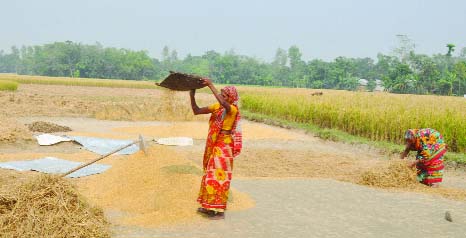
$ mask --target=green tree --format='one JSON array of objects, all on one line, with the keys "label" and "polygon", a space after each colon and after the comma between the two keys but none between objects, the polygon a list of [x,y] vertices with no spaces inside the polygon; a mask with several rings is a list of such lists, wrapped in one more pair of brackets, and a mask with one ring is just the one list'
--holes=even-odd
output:
[{"label": "green tree", "polygon": [[367,85],[367,90],[371,92],[373,92],[377,86],[377,84],[375,80],[373,79],[369,79]]},{"label": "green tree", "polygon": [[466,61],[459,61],[455,66],[456,81],[455,85],[457,82],[457,90],[455,93],[455,94],[460,96],[466,94]]},{"label": "green tree", "polygon": [[446,56],[450,57],[452,56],[452,52],[454,52],[454,49],[455,45],[450,43],[445,46],[448,48],[448,52],[447,52]]},{"label": "green tree", "polygon": [[409,54],[415,50],[415,45],[414,41],[410,39],[407,35],[406,35],[401,34],[397,35],[398,42],[398,46],[393,50],[394,54],[402,63],[406,63],[407,59],[409,56]]},{"label": "green tree", "polygon": [[440,92],[438,93],[445,95],[452,95],[453,89],[453,84],[456,78],[456,74],[451,72],[447,72],[446,74],[442,76],[442,77],[437,83],[437,87]]},{"label": "green tree", "polygon": [[435,82],[439,80],[440,76],[440,72],[435,62],[431,58],[426,55],[419,55],[412,53],[410,55],[409,62],[412,70],[418,77],[416,88],[416,93],[424,94],[433,92],[435,88]]},{"label": "green tree", "polygon": [[302,55],[298,47],[296,46],[291,46],[288,50],[288,54],[290,66],[291,73],[289,82],[287,82],[286,86],[293,86],[291,87],[303,86],[304,78],[304,76],[305,62],[301,59]]},{"label": "green tree", "polygon": [[290,70],[287,65],[288,61],[288,53],[284,49],[278,48],[276,51],[274,59],[271,65],[272,65],[272,84],[274,85],[281,86],[286,85],[289,80],[290,76],[290,74],[289,76]]}]

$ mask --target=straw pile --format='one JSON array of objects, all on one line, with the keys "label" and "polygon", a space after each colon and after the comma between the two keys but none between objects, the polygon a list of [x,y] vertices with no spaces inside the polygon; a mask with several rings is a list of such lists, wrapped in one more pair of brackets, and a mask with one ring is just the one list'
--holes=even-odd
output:
[{"label": "straw pile", "polygon": [[406,162],[398,160],[399,161],[389,161],[388,166],[384,165],[380,167],[373,168],[361,174],[361,180],[357,183],[364,185],[366,185],[384,188],[406,188],[416,186],[418,182],[416,174],[416,170],[408,167]]},{"label": "straw pile", "polygon": [[41,175],[16,187],[10,195],[0,195],[0,233],[2,237],[110,237],[107,223],[104,218],[102,210],[89,206],[87,202],[80,197],[73,186],[60,177],[47,175]]},{"label": "straw pile", "polygon": [[71,131],[71,128],[67,127],[68,126],[63,126],[52,123],[41,121],[37,121],[30,124],[27,124],[27,125],[29,129],[30,130],[34,132],[52,133],[57,132],[66,132]]}]

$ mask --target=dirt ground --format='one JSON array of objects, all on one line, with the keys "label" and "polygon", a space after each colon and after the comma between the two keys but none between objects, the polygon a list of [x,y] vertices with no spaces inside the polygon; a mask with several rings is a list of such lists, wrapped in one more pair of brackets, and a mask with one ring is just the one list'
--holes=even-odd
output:
[{"label": "dirt ground", "polygon": [[[111,222],[115,237],[251,237],[296,236],[341,237],[347,235],[365,237],[415,237],[429,234],[438,237],[464,237],[466,233],[465,172],[450,170],[445,171],[445,181],[440,189],[432,189],[416,184],[407,188],[383,189],[358,185],[363,172],[386,164],[397,156],[386,154],[364,145],[354,145],[325,141],[297,130],[291,130],[247,121],[243,123],[244,142],[242,155],[235,160],[232,197],[225,221],[215,221],[215,226],[195,213],[196,205],[195,200],[199,184],[201,163],[207,129],[207,118],[189,116],[189,109],[185,106],[187,95],[162,93],[157,90],[91,88],[35,85],[22,85],[17,93],[0,93],[0,103],[5,106],[0,109],[4,118],[0,127],[8,136],[0,137],[0,162],[16,160],[27,160],[50,156],[69,160],[86,162],[95,159],[97,155],[82,149],[78,145],[68,142],[40,148],[32,138],[33,133],[25,125],[41,121],[69,127],[71,131],[54,134],[91,136],[107,138],[136,139],[140,133],[148,142],[148,154],[139,153],[127,156],[112,156],[99,162],[113,166],[103,174],[73,179],[82,194],[92,203],[104,208],[107,217]],[[185,135],[194,139],[194,146],[182,147],[158,145],[150,139]],[[0,180],[3,185],[20,182],[36,173],[22,172],[0,169]],[[175,99],[179,101],[168,108],[158,104]],[[454,219],[451,223],[443,218],[446,211],[450,211]],[[210,95],[199,95],[201,102],[210,103]],[[132,121],[115,121],[122,116]],[[137,114],[136,118],[130,118],[133,112]]]}]

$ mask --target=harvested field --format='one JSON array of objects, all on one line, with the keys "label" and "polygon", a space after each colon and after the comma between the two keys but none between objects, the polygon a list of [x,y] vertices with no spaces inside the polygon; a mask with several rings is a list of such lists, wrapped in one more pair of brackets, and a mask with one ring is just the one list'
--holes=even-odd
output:
[{"label": "harvested field", "polygon": [[0,143],[12,143],[20,141],[28,140],[32,140],[32,134],[25,125],[18,123],[14,118],[10,118],[5,116],[0,116]]},{"label": "harvested field", "polygon": [[[87,162],[97,158],[95,154],[79,149],[79,146],[68,142],[49,147],[40,147],[35,144],[27,125],[40,121],[69,128],[73,131],[54,133],[58,134],[90,136],[120,139],[136,139],[140,133],[147,139],[177,136],[186,136],[194,139],[194,146],[188,147],[164,146],[148,141],[148,154],[138,153],[128,156],[112,156],[99,162],[113,166],[105,173],[82,178],[65,180],[75,185],[79,194],[88,201],[90,207],[99,207],[103,210],[115,237],[155,237],[149,231],[166,232],[187,232],[187,237],[205,236],[193,231],[201,228],[208,231],[209,221],[195,213],[197,192],[199,187],[203,149],[207,132],[207,116],[193,116],[188,105],[188,92],[170,92],[161,90],[51,86],[47,85],[20,85],[17,92],[0,92],[0,102],[8,106],[0,108],[6,119],[1,121],[0,148],[0,162],[18,160],[29,160],[47,156],[52,156],[73,161]],[[438,189],[433,189],[417,184],[401,164],[390,167],[390,163],[396,156],[388,155],[363,145],[352,145],[322,140],[302,132],[245,121],[243,125],[244,141],[244,151],[235,161],[232,196],[227,214],[232,214],[232,220],[244,213],[252,216],[241,218],[246,223],[256,219],[276,220],[279,216],[256,218],[249,210],[262,214],[264,209],[274,211],[279,208],[268,205],[274,196],[286,196],[278,190],[257,196],[265,188],[257,187],[258,194],[253,195],[237,188],[234,183],[238,180],[242,187],[248,187],[248,180],[253,184],[278,184],[298,193],[302,188],[295,184],[295,180],[312,181],[317,188],[326,187],[326,180],[339,181],[337,185],[351,191],[346,196],[356,195],[360,191],[377,194],[382,197],[387,193],[411,197],[425,196],[432,201],[446,201],[450,204],[465,202],[465,189],[460,186],[465,177],[461,171],[446,171],[445,186]],[[2,210],[10,210],[17,186],[38,175],[33,172],[19,172],[0,169],[0,181],[2,185]],[[336,216],[345,216],[344,220],[353,222],[356,216],[346,216],[337,208],[323,202],[312,211],[321,214],[330,214],[327,218],[331,220]],[[322,189],[307,192],[335,198],[339,196],[337,187],[328,190]],[[214,101],[211,94],[198,93],[198,104],[203,107]],[[284,224],[298,224],[303,218],[288,216]],[[365,206],[369,210],[386,209],[369,201]],[[364,213],[357,216],[368,219],[367,227],[379,225],[371,222],[369,214]],[[292,203],[285,206],[307,206],[306,197],[302,197],[304,203]],[[389,185],[385,179],[394,175],[393,181],[397,186]],[[264,229],[274,230],[283,228],[264,225]],[[396,221],[387,220],[388,224],[397,227]],[[224,223],[232,222],[228,216]],[[344,201],[339,201],[340,206],[345,206]],[[53,102],[45,106],[50,98]],[[106,230],[99,235],[106,236]]]}]

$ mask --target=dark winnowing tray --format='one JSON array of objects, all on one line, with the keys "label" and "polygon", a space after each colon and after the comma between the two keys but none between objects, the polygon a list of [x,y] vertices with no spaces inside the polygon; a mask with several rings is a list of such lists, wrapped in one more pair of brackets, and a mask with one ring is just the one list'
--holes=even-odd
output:
[{"label": "dark winnowing tray", "polygon": [[156,85],[167,88],[172,90],[181,91],[188,91],[192,89],[199,89],[204,87],[206,86],[201,84],[201,78],[203,78],[199,76],[170,71],[170,75],[165,78],[162,82],[158,83],[156,83]]}]

